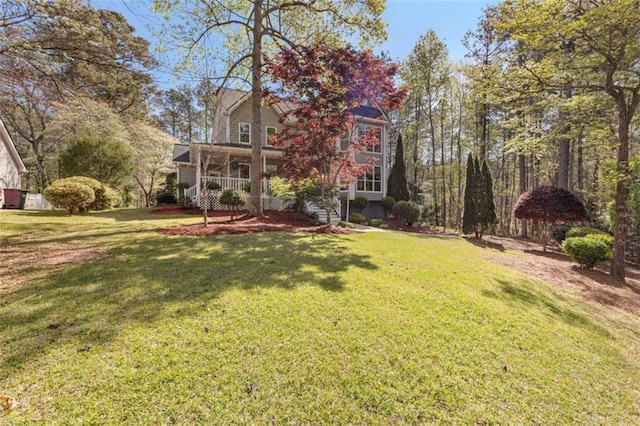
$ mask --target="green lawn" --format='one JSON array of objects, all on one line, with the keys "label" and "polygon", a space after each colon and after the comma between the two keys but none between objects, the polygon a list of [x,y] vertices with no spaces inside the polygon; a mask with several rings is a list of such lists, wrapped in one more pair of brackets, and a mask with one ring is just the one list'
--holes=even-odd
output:
[{"label": "green lawn", "polygon": [[0,251],[30,254],[66,249],[100,253],[95,259],[68,266],[31,266],[23,271],[32,279],[9,286],[5,274],[0,279],[0,338],[0,393],[17,398],[20,408],[0,414],[0,424],[46,423],[51,424],[480,424],[640,424],[640,319],[612,308],[595,307],[557,289],[482,259],[505,254],[454,238],[423,237],[387,232],[346,235],[323,235],[272,233],[195,238],[160,235],[154,229],[201,219],[152,215],[141,209],[68,217],[61,213],[0,211]]}]

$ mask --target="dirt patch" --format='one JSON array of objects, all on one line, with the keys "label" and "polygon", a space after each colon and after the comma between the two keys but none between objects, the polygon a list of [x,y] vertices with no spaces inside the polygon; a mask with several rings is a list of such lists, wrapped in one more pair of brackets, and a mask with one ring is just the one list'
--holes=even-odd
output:
[{"label": "dirt patch", "polygon": [[71,264],[79,264],[107,257],[106,251],[98,247],[80,248],[73,246],[56,244],[58,245],[43,245],[36,247],[25,245],[2,245],[0,252],[0,263],[4,271],[0,277],[0,294],[8,293],[19,284],[36,278],[50,272]]},{"label": "dirt patch", "polygon": [[[238,234],[264,232],[306,232],[340,234],[350,234],[358,232],[354,230],[335,227],[329,227],[325,225],[317,226],[311,225],[305,215],[301,214],[296,218],[295,212],[281,212],[267,211],[263,217],[249,216],[246,211],[240,212],[238,217],[232,220],[229,211],[210,211],[208,215],[208,226],[205,227],[203,221],[193,224],[179,226],[160,230],[161,234],[171,235],[206,236],[232,234]],[[198,209],[163,208],[152,211],[158,214],[192,214],[202,216],[203,212]]]},{"label": "dirt patch", "polygon": [[502,251],[511,250],[525,254],[514,256],[485,256],[488,260],[562,287],[567,288],[586,299],[606,305],[613,306],[640,316],[640,271],[631,267],[627,267],[627,277],[624,283],[615,280],[608,272],[608,265],[604,264],[593,270],[586,270],[573,263],[568,256],[555,247],[549,248],[547,252],[543,252],[541,245],[530,241],[495,237],[487,237],[483,243],[468,240],[475,244]]}]

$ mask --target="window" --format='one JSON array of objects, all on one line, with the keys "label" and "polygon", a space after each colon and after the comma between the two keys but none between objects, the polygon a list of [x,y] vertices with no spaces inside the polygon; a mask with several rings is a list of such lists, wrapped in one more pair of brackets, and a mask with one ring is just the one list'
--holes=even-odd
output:
[{"label": "window", "polygon": [[381,141],[381,128],[367,125],[359,124],[356,129],[358,138],[364,137],[366,131],[371,130],[375,131],[376,140],[377,138],[377,143],[371,146],[367,150],[367,152],[380,153],[382,152]]},{"label": "window", "polygon": [[251,176],[250,170],[251,170],[250,164],[246,164],[242,163],[239,166],[237,170],[237,177],[240,178],[245,179],[249,179]]},{"label": "window", "polygon": [[358,178],[357,183],[357,190],[365,192],[381,192],[382,172],[382,168],[379,166],[374,166],[371,170]]},{"label": "window", "polygon": [[273,146],[273,144],[270,138],[275,135],[278,131],[275,127],[266,126],[265,137],[265,145],[268,146]]},{"label": "window", "polygon": [[343,150],[347,149],[348,145],[349,147],[350,139],[350,133],[348,132],[340,137],[340,149]]},{"label": "window", "polygon": [[251,142],[251,125],[247,123],[239,123],[239,142],[245,144],[250,144]]}]

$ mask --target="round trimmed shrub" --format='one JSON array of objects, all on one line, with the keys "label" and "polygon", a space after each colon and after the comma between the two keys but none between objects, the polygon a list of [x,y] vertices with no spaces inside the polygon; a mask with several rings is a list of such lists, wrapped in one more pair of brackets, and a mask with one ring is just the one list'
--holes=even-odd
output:
[{"label": "round trimmed shrub", "polygon": [[613,248],[614,237],[608,234],[604,233],[600,234],[589,234],[584,237],[586,238],[593,239],[601,241],[604,243],[612,250]]},{"label": "round trimmed shrub", "polygon": [[223,205],[231,207],[232,212],[231,215],[231,219],[233,219],[235,214],[240,206],[246,205],[247,199],[246,195],[244,192],[236,190],[224,190],[218,201]]},{"label": "round trimmed shrub", "polygon": [[209,190],[213,191],[217,190],[221,190],[222,188],[220,184],[216,182],[212,181],[211,181],[207,183],[206,188]]},{"label": "round trimmed shrub", "polygon": [[420,208],[417,204],[413,202],[404,201],[400,201],[395,204],[393,208],[393,212],[394,216],[398,219],[399,225],[402,228],[406,223],[410,226],[419,219],[420,215]]},{"label": "round trimmed shrub", "polygon": [[83,176],[75,176],[57,180],[56,182],[76,182],[90,187],[94,193],[94,199],[90,204],[80,207],[80,210],[102,210],[110,208],[119,203],[121,198],[119,193],[110,187],[100,182],[95,179]]},{"label": "round trimmed shrub", "polygon": [[156,203],[159,204],[177,204],[177,200],[176,195],[170,192],[158,192],[156,196]]},{"label": "round trimmed shrub", "polygon": [[384,224],[386,223],[384,219],[380,218],[371,218],[366,222],[371,226],[376,227],[380,227]]},{"label": "round trimmed shrub", "polygon": [[351,202],[351,206],[359,212],[361,212],[368,206],[369,202],[368,198],[361,196],[357,196],[359,197],[355,197],[353,201]]},{"label": "round trimmed shrub", "polygon": [[571,258],[574,261],[584,268],[591,269],[599,263],[603,262],[611,258],[611,250],[610,246],[599,238],[592,238],[588,237],[572,237],[568,238],[563,242],[562,247],[563,249]]},{"label": "round trimmed shrub", "polygon": [[350,214],[349,219],[348,221],[352,223],[359,224],[365,223],[367,219],[364,215],[358,212],[354,212]]},{"label": "round trimmed shrub", "polygon": [[177,202],[179,206],[180,206],[184,209],[188,209],[192,208],[194,204],[192,198],[183,196],[184,197],[180,197]]},{"label": "round trimmed shrub", "polygon": [[223,205],[233,207],[237,207],[241,206],[245,204],[247,200],[245,193],[240,191],[234,190],[224,190],[218,201]]},{"label": "round trimmed shrub", "polygon": [[383,209],[384,215],[388,218],[391,213],[396,202],[394,198],[390,196],[386,196],[381,199],[381,205]]},{"label": "round trimmed shrub", "polygon": [[95,195],[92,188],[79,182],[69,181],[65,179],[61,179],[56,181],[44,190],[44,196],[54,207],[67,209],[72,216],[75,211],[80,211],[81,208],[84,208],[94,201]]}]

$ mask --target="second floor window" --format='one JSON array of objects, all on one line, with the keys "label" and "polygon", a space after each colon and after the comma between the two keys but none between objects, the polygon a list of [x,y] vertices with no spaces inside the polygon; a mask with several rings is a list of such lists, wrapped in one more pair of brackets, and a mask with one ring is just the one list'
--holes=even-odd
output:
[{"label": "second floor window", "polygon": [[251,125],[248,123],[239,123],[239,142],[245,144],[250,144],[251,142]]},{"label": "second floor window", "polygon": [[265,136],[265,145],[268,146],[273,146],[273,141],[272,143],[271,137],[275,135],[277,132],[277,128],[268,126],[266,127]]},{"label": "second floor window", "polygon": [[350,133],[346,133],[346,134],[341,136],[340,139],[340,149],[343,150],[347,149],[350,143]]},{"label": "second floor window", "polygon": [[366,131],[371,130],[375,130],[375,134],[377,139],[377,143],[373,144],[367,148],[367,152],[378,153],[382,153],[381,140],[381,129],[378,127],[361,124],[358,124],[356,129],[357,129],[357,137],[363,137]]}]

